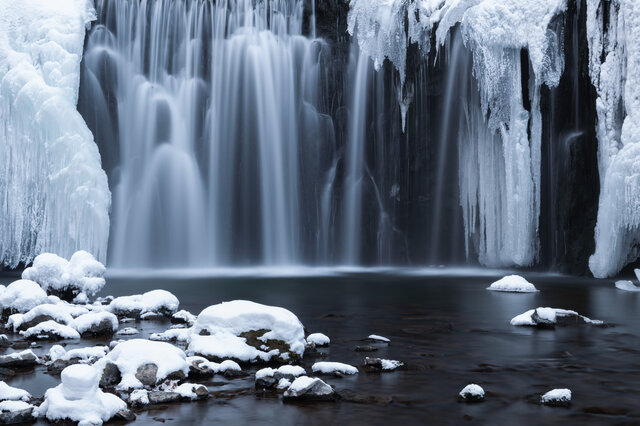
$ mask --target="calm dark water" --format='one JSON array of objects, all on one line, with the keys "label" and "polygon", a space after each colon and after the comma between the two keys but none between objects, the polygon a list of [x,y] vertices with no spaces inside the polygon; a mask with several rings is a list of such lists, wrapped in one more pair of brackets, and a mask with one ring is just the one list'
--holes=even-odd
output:
[{"label": "calm dark water", "polygon": [[[216,397],[201,403],[171,405],[168,409],[138,413],[138,424],[158,424],[154,417],[172,424],[206,424],[216,422],[227,424],[457,424],[471,422],[486,424],[640,424],[640,294],[623,292],[614,288],[612,281],[572,277],[530,276],[541,292],[537,294],[510,294],[489,292],[484,289],[495,279],[491,277],[413,277],[384,275],[319,278],[137,279],[110,278],[104,293],[117,296],[162,288],[177,294],[183,308],[197,314],[206,306],[228,300],[243,299],[285,307],[297,314],[309,332],[324,332],[332,341],[325,359],[361,365],[366,355],[353,350],[360,340],[373,333],[389,337],[393,344],[371,355],[400,360],[408,365],[408,370],[378,375],[361,373],[354,377],[325,379],[339,390],[347,389],[392,400],[385,404],[328,403],[284,404],[280,398],[254,393],[252,377],[229,380],[217,377],[207,384]],[[511,326],[508,321],[516,315],[539,306],[571,309],[594,319],[601,319],[616,326],[610,328],[578,327],[538,330]],[[557,387],[567,387],[574,393],[571,408],[550,408],[528,402],[535,396]],[[8,382],[12,385],[24,387],[37,396],[59,381],[38,371],[34,374],[20,376]],[[455,402],[457,393],[468,383],[479,383],[488,394],[484,403],[469,405]],[[136,324],[143,336],[168,327],[168,323],[141,322]],[[308,360],[308,372],[313,361]]]}]

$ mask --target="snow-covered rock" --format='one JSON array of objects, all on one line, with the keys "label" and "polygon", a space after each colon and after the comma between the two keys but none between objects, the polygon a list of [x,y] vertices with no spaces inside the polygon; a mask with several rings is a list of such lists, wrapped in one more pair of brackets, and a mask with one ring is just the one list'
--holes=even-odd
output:
[{"label": "snow-covered rock", "polygon": [[291,385],[291,381],[285,378],[281,378],[276,386],[277,389],[282,390],[289,388]]},{"label": "snow-covered rock", "polygon": [[22,279],[13,282],[6,287],[0,294],[0,306],[3,311],[16,312],[26,312],[34,308],[39,305],[48,303],[47,294],[38,284],[32,281]]},{"label": "snow-covered rock", "polygon": [[148,339],[156,341],[177,342],[188,342],[191,338],[192,329],[187,328],[172,328],[160,333],[152,333]]},{"label": "snow-covered rock", "polygon": [[22,401],[29,401],[31,397],[30,393],[25,390],[8,385],[4,381],[0,381],[0,401],[10,400],[15,401],[21,400]]},{"label": "snow-covered rock", "polygon": [[404,366],[403,362],[396,360],[392,360],[379,358],[365,357],[365,369],[370,372],[388,372],[393,371],[399,368]]},{"label": "snow-covered rock", "polygon": [[24,350],[20,352],[14,352],[4,355],[0,355],[0,367],[5,368],[10,368],[14,369],[23,368],[33,367],[37,364],[39,360],[33,351],[29,350]]},{"label": "snow-covered rock", "polygon": [[85,314],[90,311],[86,308],[81,306],[69,304],[62,302],[55,303],[57,304],[49,303],[37,306],[23,314],[17,313],[9,316],[7,323],[7,327],[12,328],[14,332],[21,330],[25,330],[44,321],[53,320],[61,324],[70,325],[74,317]]},{"label": "snow-covered rock", "polygon": [[272,368],[264,368],[257,371],[255,375],[255,385],[256,389],[270,389],[275,387],[283,380],[292,381],[296,378],[306,374],[304,367],[289,365],[283,365],[276,369]]},{"label": "snow-covered rock", "polygon": [[34,421],[32,413],[35,407],[23,401],[8,400],[0,402],[0,424],[15,424],[30,423]]},{"label": "snow-covered rock", "polygon": [[109,232],[110,194],[106,175],[101,166],[100,154],[90,131],[76,108],[86,27],[95,17],[93,4],[84,0],[68,0],[63,3],[44,0],[0,1],[0,135],[0,157],[4,159],[0,165],[0,233],[4,237],[0,248],[0,263],[15,268],[19,262],[28,263],[39,253],[52,251],[67,257],[80,248],[91,251],[101,260],[105,259]]},{"label": "snow-covered rock", "polygon": [[529,282],[521,276],[517,275],[510,275],[504,277],[497,281],[492,284],[486,289],[492,291],[505,292],[528,293],[534,293],[538,291],[534,285]]},{"label": "snow-covered rock", "polygon": [[196,322],[197,317],[188,311],[184,310],[180,310],[172,315],[171,319],[172,323],[177,324],[186,324],[191,326]]},{"label": "snow-covered rock", "polygon": [[199,384],[184,383],[176,387],[173,391],[177,393],[182,397],[186,399],[193,400],[206,398],[208,394],[208,390],[206,386]]},{"label": "snow-covered rock", "polygon": [[615,286],[617,288],[621,290],[633,292],[640,292],[640,286],[635,285],[632,281],[626,280],[619,280],[621,281],[616,281]]},{"label": "snow-covered rock", "polygon": [[148,391],[144,389],[135,389],[130,395],[128,401],[133,406],[139,406],[148,405],[149,403]]},{"label": "snow-covered rock", "polygon": [[284,308],[268,306],[248,301],[238,300],[211,306],[202,311],[194,324],[189,344],[189,353],[213,359],[234,359],[244,362],[269,361],[277,357],[285,361],[301,358],[305,349],[304,328],[296,316]]},{"label": "snow-covered rock", "polygon": [[[116,332],[116,335],[121,336],[130,335],[134,335],[139,334],[139,332],[136,328],[130,327],[126,327],[122,329],[121,329]],[[154,340],[156,339],[152,339],[150,340]]]},{"label": "snow-covered rock", "polygon": [[126,408],[126,403],[113,394],[103,392],[98,388],[99,378],[99,371],[94,367],[83,364],[77,364],[65,368],[61,374],[62,383],[56,387],[48,390],[45,394],[45,399],[41,406],[36,409],[39,416],[46,417],[49,421],[68,420],[75,421],[82,425],[102,424],[115,416],[117,412]]},{"label": "snow-covered rock", "polygon": [[332,387],[320,379],[306,376],[302,376],[295,379],[283,394],[284,400],[317,400],[321,401],[330,400],[334,400],[339,397]]},{"label": "snow-covered rock", "polygon": [[117,387],[124,389],[132,389],[144,387],[141,378],[139,368],[151,365],[155,366],[154,381],[156,383],[175,375],[186,377],[189,371],[189,365],[186,360],[186,355],[182,350],[170,344],[163,342],[157,342],[141,339],[133,339],[118,344],[113,350],[95,364],[98,369],[105,369],[108,364],[114,364],[118,369],[121,375],[121,380]]},{"label": "snow-covered rock", "polygon": [[190,365],[189,377],[209,377],[215,374],[222,374],[228,377],[240,375],[243,369],[235,362],[231,360],[226,360],[220,363],[212,362],[203,357],[197,356],[193,356],[191,357],[187,357],[187,361]]},{"label": "snow-covered rock", "polygon": [[541,396],[540,402],[545,405],[556,406],[567,406],[570,404],[572,395],[571,391],[568,389],[554,389]]},{"label": "snow-covered rock", "polygon": [[78,331],[82,336],[93,335],[93,336],[100,335],[109,335],[114,333],[118,328],[118,320],[116,316],[109,312],[91,312],[79,316],[71,321],[69,325]]},{"label": "snow-covered rock", "polygon": [[99,346],[79,348],[75,348],[68,351],[63,347],[59,345],[53,345],[48,354],[51,361],[61,360],[66,361],[77,359],[86,362],[102,358],[106,355],[109,350],[108,346]]},{"label": "snow-covered rock", "polygon": [[58,295],[64,299],[71,300],[78,297],[85,300],[87,295],[94,295],[102,289],[105,283],[104,274],[106,270],[103,264],[98,261],[88,252],[82,250],[74,253],[69,261],[55,254],[49,253],[42,253],[35,258],[31,267],[25,269],[22,274],[22,278],[31,280],[38,283],[47,293]]},{"label": "snow-covered rock", "polygon": [[313,344],[318,347],[322,347],[327,346],[330,344],[330,338],[327,336],[321,333],[314,333],[309,335],[306,339],[307,343],[312,344]]},{"label": "snow-covered rock", "polygon": [[511,321],[511,325],[518,326],[554,327],[556,325],[586,324],[595,325],[603,325],[603,322],[599,320],[593,320],[583,316],[574,311],[554,308],[544,308],[540,307],[526,312],[515,317]]},{"label": "snow-covered rock", "polygon": [[372,334],[368,336],[366,340],[373,341],[371,342],[378,343],[389,343],[392,341],[391,340],[383,336]]},{"label": "snow-covered rock", "polygon": [[338,375],[352,375],[358,373],[358,369],[351,365],[338,362],[316,362],[312,367],[312,371],[317,374]]},{"label": "snow-covered rock", "polygon": [[484,400],[485,393],[483,388],[476,384],[469,384],[461,390],[458,396],[458,400],[464,402],[480,402]]},{"label": "snow-covered rock", "polygon": [[80,339],[80,333],[75,329],[71,327],[52,320],[48,320],[40,323],[19,333],[25,338],[30,339],[47,340],[70,339]]},{"label": "snow-covered rock", "polygon": [[152,290],[141,295],[123,296],[115,298],[107,307],[113,313],[119,316],[130,316],[137,317],[149,313],[158,313],[169,316],[173,314],[178,310],[179,304],[179,300],[171,293],[165,290]]}]

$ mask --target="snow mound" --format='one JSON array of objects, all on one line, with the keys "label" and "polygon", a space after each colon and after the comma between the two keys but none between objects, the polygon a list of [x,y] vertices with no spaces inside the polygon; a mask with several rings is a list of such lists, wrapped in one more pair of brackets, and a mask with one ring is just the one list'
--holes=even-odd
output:
[{"label": "snow mound", "polygon": [[314,373],[329,374],[339,374],[350,375],[357,374],[358,370],[356,367],[346,364],[338,362],[317,362],[312,366],[312,370]]},{"label": "snow mound", "polygon": [[172,322],[183,323],[187,324],[191,327],[195,322],[197,318],[197,317],[188,311],[184,310],[180,310],[172,315]]},{"label": "snow mound", "polygon": [[72,322],[74,317],[90,312],[86,308],[74,305],[69,305],[62,303],[56,304],[44,304],[35,307],[24,314],[17,313],[10,316],[7,323],[7,328],[12,328],[15,333],[20,329],[25,327],[25,325],[30,324],[43,318],[51,319],[62,324],[68,325]]},{"label": "snow mound", "polygon": [[31,409],[35,407],[23,401],[7,400],[9,401],[4,401],[0,402],[0,412],[4,413],[7,412],[18,412]]},{"label": "snow mound", "polygon": [[50,293],[62,295],[69,292],[71,296],[76,297],[82,294],[92,296],[99,292],[105,284],[104,274],[106,270],[103,264],[98,261],[88,252],[82,250],[74,253],[69,261],[57,255],[50,253],[42,253],[35,258],[31,267],[25,269],[22,274],[22,278],[31,280],[38,283],[45,290]]},{"label": "snow mound", "polygon": [[278,355],[283,359],[287,360],[290,356],[301,358],[305,349],[304,329],[297,317],[289,311],[283,308],[264,305],[248,301],[238,300],[211,306],[203,310],[198,317],[193,327],[189,348],[190,353],[208,357],[237,359],[245,362],[258,360],[269,361],[273,357]]},{"label": "snow mound", "polygon": [[10,400],[15,401],[21,400],[24,401],[29,401],[31,397],[30,393],[25,390],[19,388],[13,387],[7,384],[3,381],[0,381],[0,401]]},{"label": "snow mound", "polygon": [[121,373],[122,379],[118,387],[122,389],[131,389],[144,387],[136,375],[138,368],[146,364],[155,364],[157,371],[156,375],[157,381],[161,381],[171,374],[180,371],[186,376],[189,371],[189,365],[186,360],[186,355],[182,350],[170,344],[163,342],[158,342],[141,339],[133,339],[120,343],[115,346],[111,352],[95,364],[97,368],[103,370],[107,363],[112,363],[116,365]]},{"label": "snow mound", "polygon": [[300,366],[287,365],[283,365],[276,369],[270,368],[264,368],[257,371],[255,375],[256,380],[259,379],[263,379],[269,377],[276,377],[295,378],[307,374],[304,368]]},{"label": "snow mound", "polygon": [[572,394],[569,389],[554,389],[541,396],[541,403],[549,405],[563,405],[568,404],[571,400]]},{"label": "snow mound", "polygon": [[0,201],[0,235],[4,236],[0,249],[0,263],[14,268],[21,262],[27,264],[39,253],[52,251],[67,257],[80,248],[92,251],[100,259],[105,259],[109,229],[110,194],[106,174],[102,169],[100,155],[91,133],[76,108],[86,27],[95,17],[94,3],[83,0],[53,2],[44,0],[0,1],[0,142]]},{"label": "snow mound", "polygon": [[484,399],[485,393],[484,389],[480,386],[476,384],[469,384],[461,390],[458,396],[459,400],[466,401],[480,401]]},{"label": "snow mound", "polygon": [[188,342],[191,338],[191,329],[187,328],[173,328],[165,331],[161,333],[152,333],[149,338],[150,340],[159,341],[167,341]]},{"label": "snow mound", "polygon": [[640,286],[636,286],[632,281],[624,280],[619,280],[621,281],[616,281],[615,286],[615,287],[621,290],[632,292],[640,292]]},{"label": "snow mound", "polygon": [[6,287],[0,295],[0,307],[4,310],[8,310],[14,312],[26,312],[41,304],[45,304],[49,302],[46,292],[35,282],[28,280],[21,279],[13,282]]},{"label": "snow mound", "polygon": [[119,411],[126,408],[126,403],[113,394],[103,392],[98,388],[99,378],[98,370],[91,366],[83,364],[77,364],[65,368],[61,374],[62,383],[56,387],[46,391],[44,401],[40,407],[36,408],[36,413],[40,416],[46,417],[49,421],[66,420],[78,421],[80,425],[90,425],[101,424],[109,420]]},{"label": "snow mound", "polygon": [[75,329],[66,325],[57,323],[56,321],[48,320],[29,328],[25,331],[21,331],[20,333],[24,338],[31,339],[80,339],[80,333]]},{"label": "snow mound", "polygon": [[526,279],[521,276],[517,275],[510,275],[504,277],[497,281],[492,284],[486,289],[492,291],[506,292],[529,293],[538,292],[535,286],[527,281]]},{"label": "snow mound", "polygon": [[186,398],[192,400],[200,399],[202,397],[195,391],[199,388],[204,388],[208,393],[208,390],[206,386],[198,384],[185,383],[176,387],[172,392],[178,393],[181,397]]},{"label": "snow mound", "polygon": [[170,292],[163,290],[153,290],[140,295],[124,296],[115,298],[107,307],[113,313],[119,316],[140,316],[149,313],[161,313],[167,315],[171,315],[178,310],[179,300]]},{"label": "snow mound", "polygon": [[307,336],[306,341],[310,344],[314,344],[319,347],[326,346],[330,345],[330,341],[329,337],[321,333],[314,333]]},{"label": "snow mound", "polygon": [[539,308],[530,310],[513,318],[510,323],[515,326],[548,326],[574,324],[581,324],[602,325],[604,321],[596,320],[592,320],[573,311],[569,310],[553,308]]}]

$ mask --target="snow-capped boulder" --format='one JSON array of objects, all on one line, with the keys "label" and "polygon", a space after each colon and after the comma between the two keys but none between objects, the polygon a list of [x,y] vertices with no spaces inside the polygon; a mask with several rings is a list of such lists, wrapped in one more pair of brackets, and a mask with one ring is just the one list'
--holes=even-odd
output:
[{"label": "snow-capped boulder", "polygon": [[197,356],[193,356],[191,357],[187,357],[187,361],[190,365],[189,372],[189,379],[211,377],[215,374],[221,374],[227,377],[236,377],[243,374],[240,365],[231,360],[226,360],[220,363],[212,362],[203,357]]},{"label": "snow-capped boulder", "polygon": [[103,264],[98,261],[88,252],[82,250],[74,253],[69,261],[52,253],[42,253],[35,258],[31,267],[25,269],[22,274],[22,278],[37,282],[44,290],[65,300],[70,301],[82,294],[91,296],[96,294],[103,288],[105,283],[104,274],[106,270]]},{"label": "snow-capped boulder", "polygon": [[565,407],[570,405],[572,394],[569,389],[554,389],[541,396],[540,402],[545,405],[554,406],[560,406]]},{"label": "snow-capped boulder", "polygon": [[116,333],[117,336],[121,336],[134,335],[139,334],[139,332],[136,328],[130,327],[125,327],[125,328],[118,330]]},{"label": "snow-capped boulder", "polygon": [[272,389],[283,380],[286,380],[290,382],[295,380],[295,378],[305,375],[306,371],[303,367],[290,365],[283,365],[276,369],[272,368],[264,368],[257,371],[255,375],[255,389]]},{"label": "snow-capped boulder", "polygon": [[84,337],[88,336],[111,335],[118,329],[118,320],[116,316],[109,312],[91,312],[79,316],[71,321],[70,326],[76,330]]},{"label": "snow-capped boulder", "polygon": [[346,364],[338,362],[316,362],[312,367],[312,371],[317,374],[322,374],[339,376],[346,375],[353,375],[358,373],[358,369],[356,367]]},{"label": "snow-capped boulder", "polygon": [[14,352],[4,355],[0,355],[0,368],[19,369],[23,368],[27,368],[35,366],[38,362],[38,357],[30,350],[26,350],[19,352]]},{"label": "snow-capped boulder", "polygon": [[37,306],[23,314],[17,313],[8,317],[7,328],[12,328],[14,332],[25,330],[38,324],[45,321],[52,320],[62,324],[69,325],[73,320],[73,318],[89,312],[87,308],[80,306],[60,302],[55,304],[49,303]]},{"label": "snow-capped boulder", "polygon": [[0,402],[0,424],[17,424],[30,423],[34,421],[33,412],[34,406],[23,401],[9,400]]},{"label": "snow-capped boulder", "polygon": [[242,300],[237,300],[208,307],[201,312],[193,326],[189,344],[189,353],[205,357],[212,360],[231,359],[242,362],[252,362],[277,360],[286,362],[298,360],[302,357],[305,348],[304,327],[294,314],[283,308],[269,306]]},{"label": "snow-capped boulder", "polygon": [[534,326],[542,328],[552,328],[558,325],[562,326],[569,325],[578,325],[582,324],[597,325],[605,324],[599,320],[593,320],[581,315],[574,311],[554,308],[543,308],[539,308],[530,310],[513,318],[510,325],[519,326]]},{"label": "snow-capped boulder", "polygon": [[393,371],[400,368],[404,366],[404,363],[400,361],[394,360],[366,357],[364,367],[366,371],[371,372],[388,372]]},{"label": "snow-capped boulder", "polygon": [[306,342],[309,344],[313,344],[317,347],[324,347],[329,346],[330,342],[330,338],[327,336],[321,333],[313,333],[308,336],[307,335]]},{"label": "snow-capped boulder", "polygon": [[521,276],[517,275],[508,275],[493,283],[486,289],[490,291],[504,292],[527,293],[533,293],[538,292],[536,287]]},{"label": "snow-capped boulder", "polygon": [[332,387],[320,379],[306,376],[301,376],[294,380],[284,393],[284,400],[324,401],[333,401],[339,398],[338,395]]},{"label": "snow-capped boulder", "polygon": [[168,378],[182,379],[186,377],[189,371],[189,365],[186,360],[186,355],[182,350],[170,344],[163,342],[157,342],[141,339],[133,339],[118,344],[113,350],[95,364],[97,368],[103,370],[103,383],[105,375],[113,375],[117,377],[117,374],[110,365],[116,366],[121,378],[117,385],[121,389],[133,389],[145,386],[152,386]]},{"label": "snow-capped boulder", "polygon": [[180,310],[171,316],[171,322],[175,324],[186,324],[191,327],[196,321],[197,317],[188,311],[184,310]]},{"label": "snow-capped boulder", "polygon": [[185,400],[196,400],[203,399],[207,398],[209,392],[206,386],[200,384],[184,383],[175,387],[173,391],[181,396]]},{"label": "snow-capped boulder", "polygon": [[49,320],[40,323],[19,333],[26,339],[41,340],[50,340],[73,339],[80,339],[80,333],[72,327]]},{"label": "snow-capped boulder", "polygon": [[128,316],[131,317],[140,317],[143,315],[151,313],[160,314],[167,316],[171,316],[178,310],[179,304],[179,300],[170,292],[163,290],[153,290],[140,295],[123,296],[115,298],[108,306],[108,310],[120,317]]},{"label": "snow-capped boulder", "polygon": [[373,343],[384,344],[390,344],[391,340],[390,339],[383,336],[378,335],[374,334],[370,334],[366,339],[363,340]]},{"label": "snow-capped boulder", "polygon": [[68,420],[78,422],[83,425],[100,424],[111,419],[121,410],[126,409],[126,403],[113,394],[103,392],[98,388],[99,378],[99,371],[90,365],[77,364],[65,368],[61,374],[62,383],[56,387],[48,390],[45,394],[45,399],[41,406],[36,409],[38,415],[46,418],[51,421],[59,421]]},{"label": "snow-capped boulder", "polygon": [[25,390],[19,388],[13,387],[4,382],[5,381],[0,381],[0,401],[10,400],[15,401],[30,401],[31,397],[30,393]]},{"label": "snow-capped boulder", "polygon": [[461,390],[458,396],[458,401],[463,402],[482,402],[484,399],[485,393],[482,387],[476,384],[469,384]]},{"label": "snow-capped boulder", "polygon": [[39,305],[49,303],[46,292],[35,282],[28,280],[22,279],[13,282],[6,287],[0,294],[0,306],[4,314],[17,312],[24,313],[34,308]]}]

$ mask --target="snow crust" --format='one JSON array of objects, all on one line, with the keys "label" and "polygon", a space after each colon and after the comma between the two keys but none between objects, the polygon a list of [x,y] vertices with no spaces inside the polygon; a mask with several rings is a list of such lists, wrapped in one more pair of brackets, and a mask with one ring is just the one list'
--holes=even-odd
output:
[{"label": "snow crust", "polygon": [[179,304],[179,300],[171,293],[165,290],[158,289],[147,292],[141,295],[122,296],[116,298],[109,304],[108,309],[115,314],[120,315],[137,312],[141,315],[148,313],[157,313],[163,311],[170,313],[174,313],[178,310]]},{"label": "snow crust", "polygon": [[104,261],[108,242],[110,195],[106,175],[101,167],[100,155],[91,133],[76,108],[81,61],[87,24],[96,18],[92,2],[85,0],[68,0],[62,3],[43,0],[1,0],[0,5],[0,159],[0,224],[0,263],[14,268],[21,262],[28,264],[39,253],[52,251],[68,257],[78,249],[88,250]]},{"label": "snow crust", "polygon": [[32,281],[23,279],[15,281],[10,284],[0,292],[0,306],[4,310],[8,310],[20,312],[26,312],[41,304],[45,304],[49,301],[46,292],[36,283]]},{"label": "snow crust", "polygon": [[9,385],[3,381],[0,381],[0,401],[10,400],[15,401],[21,400],[22,401],[28,401],[31,397],[30,393],[25,390],[19,388],[13,387]]},{"label": "snow crust", "polygon": [[101,424],[112,418],[118,411],[126,408],[126,403],[113,394],[103,392],[98,388],[99,380],[98,370],[91,366],[83,364],[76,364],[65,368],[61,374],[62,383],[56,387],[46,391],[44,403],[34,411],[37,415],[46,417],[50,421],[62,420],[67,419],[79,422],[79,425],[92,425]]},{"label": "snow crust", "polygon": [[316,345],[317,346],[328,346],[330,343],[330,338],[327,336],[321,333],[313,333],[306,337],[306,339],[307,343],[311,344],[312,343]]},{"label": "snow crust", "polygon": [[241,333],[260,330],[269,330],[265,334],[257,338],[265,343],[270,340],[282,341],[288,345],[291,352],[301,357],[305,349],[304,327],[294,314],[283,308],[264,305],[253,302],[241,300],[236,300],[215,305],[205,308],[198,316],[193,328],[189,344],[189,353],[222,358],[231,358],[247,361],[261,360],[266,361],[277,355],[283,355],[276,349],[268,350],[265,344],[260,350],[247,344],[245,338],[239,337]]},{"label": "snow crust", "polygon": [[313,364],[312,369],[313,373],[332,374],[337,374],[335,373],[350,375],[357,374],[358,370],[357,368],[348,364],[337,362],[324,362],[317,362]]},{"label": "snow crust", "polygon": [[31,267],[25,269],[22,274],[22,278],[34,281],[47,291],[63,291],[67,289],[74,289],[78,293],[92,296],[99,292],[105,284],[104,274],[106,270],[105,266],[86,251],[82,250],[74,252],[69,261],[53,253],[43,253],[36,256]]},{"label": "snow crust", "polygon": [[189,372],[189,368],[184,351],[170,344],[163,342],[158,342],[141,339],[132,339],[118,344],[103,358],[95,364],[98,369],[102,371],[108,362],[116,365],[120,371],[122,379],[118,387],[122,389],[128,389],[143,388],[142,384],[135,376],[138,368],[143,365],[150,363],[154,364],[158,367],[157,374],[157,379],[161,380],[165,378],[170,374],[181,370],[186,376]]},{"label": "snow crust", "polygon": [[497,281],[491,284],[487,289],[491,291],[508,292],[531,293],[539,292],[534,285],[530,283],[524,278],[518,275],[510,275],[504,277]]},{"label": "snow crust", "polygon": [[546,403],[557,402],[571,402],[572,392],[568,389],[554,389],[541,396],[541,401],[544,405]]}]

